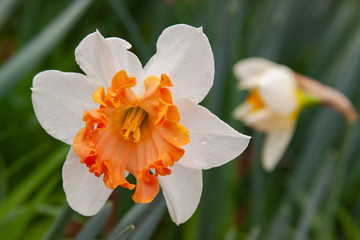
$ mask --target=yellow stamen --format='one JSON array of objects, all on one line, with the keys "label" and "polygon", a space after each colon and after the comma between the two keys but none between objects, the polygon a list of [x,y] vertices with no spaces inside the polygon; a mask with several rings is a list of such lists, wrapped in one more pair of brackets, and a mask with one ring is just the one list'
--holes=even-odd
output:
[{"label": "yellow stamen", "polygon": [[139,142],[140,138],[140,126],[143,121],[147,115],[147,111],[146,113],[142,108],[136,107],[132,107],[134,108],[129,109],[124,122],[123,126],[121,130],[121,134],[124,138],[124,139],[128,141],[132,141],[136,143]]}]

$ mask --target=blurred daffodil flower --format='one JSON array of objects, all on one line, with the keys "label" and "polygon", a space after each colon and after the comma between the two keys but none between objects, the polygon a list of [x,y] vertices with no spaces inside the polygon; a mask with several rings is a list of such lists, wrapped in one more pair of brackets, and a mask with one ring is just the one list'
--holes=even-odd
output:
[{"label": "blurred daffodil flower", "polygon": [[[185,222],[194,212],[199,202],[202,189],[202,170],[222,165],[238,156],[248,145],[249,137],[240,134],[199,104],[208,93],[213,84],[214,68],[213,54],[207,38],[201,29],[182,24],[169,27],[163,31],[157,42],[157,52],[143,68],[138,58],[128,50],[132,45],[120,38],[105,38],[97,31],[87,36],[75,50],[76,61],[86,75],[75,73],[68,73],[52,70],[41,72],[34,77],[32,99],[36,115],[41,125],[50,135],[72,146],[63,167],[63,185],[69,205],[76,211],[87,216],[94,215],[100,210],[111,193],[118,186],[135,190],[132,199],[138,203],[149,203],[158,194],[160,184],[172,219],[177,224]],[[135,178],[137,183],[129,183],[126,177],[130,172]]]},{"label": "blurred daffodil flower", "polygon": [[262,160],[263,166],[266,170],[270,171],[277,165],[292,137],[301,105],[294,73],[287,67],[273,63],[264,59],[256,58],[251,58],[238,62],[234,67],[234,72],[236,77],[240,79],[239,85],[240,89],[245,89],[251,91],[244,102],[234,110],[234,117],[257,130],[266,134],[262,156]]},{"label": "blurred daffodil flower", "polygon": [[285,151],[293,135],[298,117],[301,110],[306,106],[323,103],[327,104],[344,114],[348,121],[353,121],[356,117],[356,113],[351,104],[342,94],[311,79],[295,72],[289,68],[261,58],[249,58],[238,62],[234,67],[234,74],[239,79],[239,83],[238,87],[242,90],[249,90],[249,94],[243,103],[236,108],[233,113],[234,117],[239,120],[259,131],[265,133],[265,137],[262,152],[262,164],[265,170],[272,171],[277,165]]}]

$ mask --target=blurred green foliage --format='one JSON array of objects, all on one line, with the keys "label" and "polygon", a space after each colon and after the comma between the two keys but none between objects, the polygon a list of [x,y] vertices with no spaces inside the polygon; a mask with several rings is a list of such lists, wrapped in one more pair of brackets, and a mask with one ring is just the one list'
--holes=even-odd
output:
[{"label": "blurred green foliage", "polygon": [[[358,110],[360,105],[360,25],[359,16],[360,2],[355,0],[126,0],[93,1],[89,0],[58,0],[54,1],[36,0],[0,0],[0,219],[0,239],[40,239],[45,236],[61,236],[67,239],[94,235],[99,239],[119,239],[149,237],[159,239],[360,239],[360,161],[358,146],[360,139],[360,127],[358,123],[348,129],[345,140],[346,125],[342,116],[325,107],[318,107],[304,111],[300,116],[295,136],[280,165],[273,173],[265,173],[258,163],[263,136],[231,119],[231,111],[244,99],[245,93],[236,91],[232,67],[237,60],[252,56],[263,57],[286,65],[298,72],[307,75],[339,90],[349,97]],[[112,205],[108,205],[96,216],[90,219],[75,214],[66,206],[61,181],[61,169],[68,147],[47,135],[36,120],[32,107],[30,90],[33,76],[38,72],[49,69],[80,72],[74,58],[74,49],[83,38],[97,29],[106,37],[114,36],[126,39],[133,45],[132,49],[144,65],[154,52],[157,38],[163,29],[178,22],[196,26],[202,26],[213,48],[216,69],[214,86],[203,104],[236,129],[253,137],[247,152],[227,165],[204,172],[204,187],[200,205],[191,219],[178,227],[170,219],[168,213],[163,214],[164,204],[162,200],[143,206],[133,206],[129,190],[117,189],[111,197]],[[94,229],[92,224],[104,227]]]}]

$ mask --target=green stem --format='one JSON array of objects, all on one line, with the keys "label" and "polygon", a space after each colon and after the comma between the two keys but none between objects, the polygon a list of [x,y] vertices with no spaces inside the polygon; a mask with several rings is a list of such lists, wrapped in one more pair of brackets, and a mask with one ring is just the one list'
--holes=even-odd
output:
[{"label": "green stem", "polygon": [[300,104],[302,109],[312,106],[316,106],[324,103],[317,97],[316,96],[303,91],[299,91],[298,94],[299,99],[301,104]]},{"label": "green stem", "polygon": [[348,124],[346,132],[343,141],[339,158],[336,164],[335,177],[333,183],[333,187],[330,193],[329,199],[327,203],[326,210],[323,223],[319,233],[320,237],[316,239],[326,240],[331,239],[331,235],[333,232],[335,220],[340,203],[342,190],[343,190],[343,186],[345,181],[347,166],[349,158],[350,149],[352,137],[354,132],[354,124]]}]

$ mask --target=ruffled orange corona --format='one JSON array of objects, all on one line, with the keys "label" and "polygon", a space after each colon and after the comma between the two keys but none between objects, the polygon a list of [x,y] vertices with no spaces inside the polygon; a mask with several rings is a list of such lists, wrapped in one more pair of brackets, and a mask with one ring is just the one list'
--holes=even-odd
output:
[{"label": "ruffled orange corona", "polygon": [[[184,150],[180,147],[190,142],[188,130],[179,123],[180,117],[177,107],[173,105],[172,96],[168,87],[173,87],[170,79],[163,73],[160,78],[154,76],[150,76],[144,80],[145,92],[142,96],[138,97],[132,89],[136,84],[136,79],[128,76],[126,72],[121,70],[113,77],[111,86],[107,90],[106,95],[103,87],[98,88],[93,95],[94,102],[101,104],[99,109],[85,110],[83,117],[86,126],[79,131],[75,137],[73,145],[76,153],[87,166],[90,172],[99,177],[104,173],[104,182],[107,187],[113,189],[119,186],[132,190],[136,187],[133,200],[139,203],[147,203],[152,201],[159,191],[158,175],[164,176],[171,174],[170,167],[183,156]],[[126,170],[136,177],[136,185],[128,182],[126,178]]]}]

